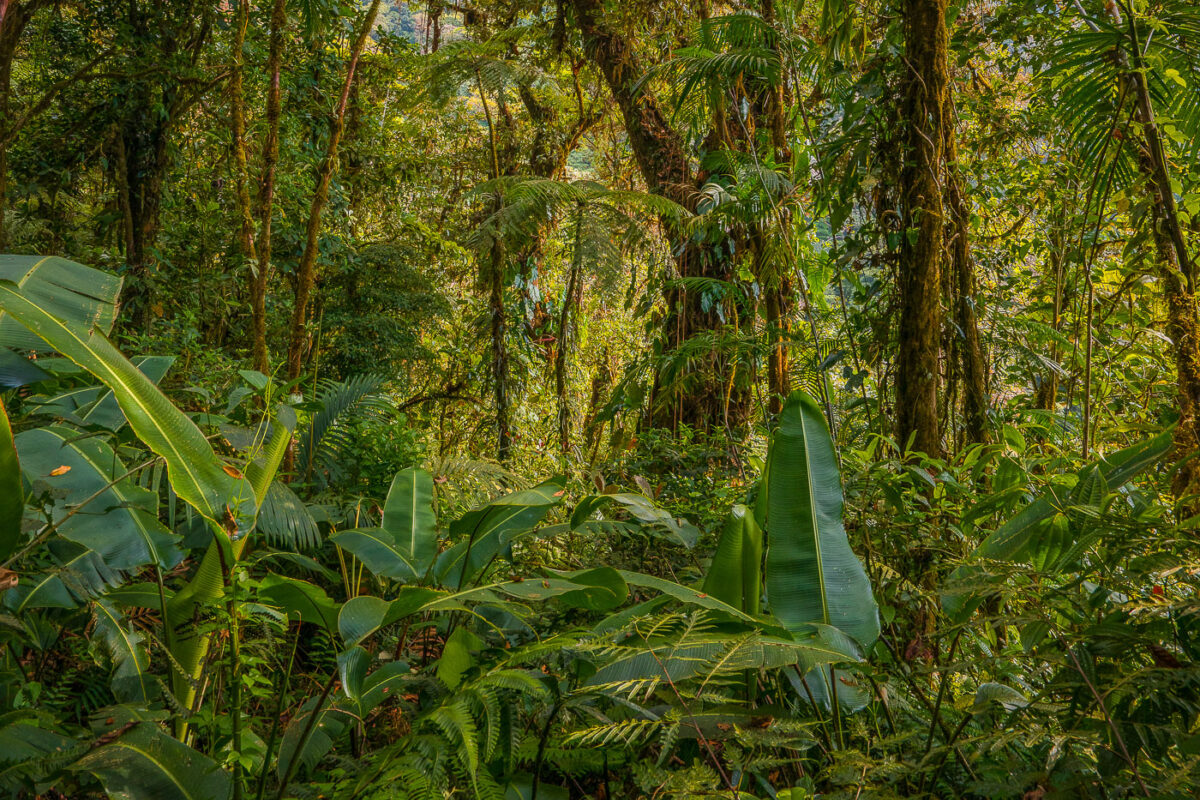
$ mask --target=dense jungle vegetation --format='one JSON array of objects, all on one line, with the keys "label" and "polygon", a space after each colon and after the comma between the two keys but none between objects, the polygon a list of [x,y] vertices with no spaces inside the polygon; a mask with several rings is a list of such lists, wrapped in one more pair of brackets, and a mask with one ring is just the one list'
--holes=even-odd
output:
[{"label": "dense jungle vegetation", "polygon": [[0,794],[12,798],[438,800],[929,798],[1200,798],[1200,402],[1200,4],[1182,0],[0,0]]}]

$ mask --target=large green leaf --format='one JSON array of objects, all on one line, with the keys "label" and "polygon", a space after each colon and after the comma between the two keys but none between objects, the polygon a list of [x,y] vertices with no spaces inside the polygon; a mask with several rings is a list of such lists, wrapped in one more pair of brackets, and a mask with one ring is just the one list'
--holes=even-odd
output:
[{"label": "large green leaf", "polygon": [[[3,254],[0,258],[0,281],[12,282],[24,297],[58,319],[71,323],[83,330],[97,329],[107,334],[111,329],[116,318],[116,306],[121,286],[120,278],[59,257]],[[43,349],[43,342],[19,322],[0,311],[0,347],[28,350]]]},{"label": "large green leaf", "polygon": [[423,575],[432,564],[436,553],[436,520],[433,509],[433,477],[425,470],[410,468],[401,471],[396,475],[390,488],[383,512],[382,528],[392,536],[399,549],[417,575]]},{"label": "large green leaf", "polygon": [[3,402],[0,400],[0,561],[4,560],[15,551],[22,541],[21,526],[24,502],[18,457],[11,428]]},{"label": "large green leaf", "polygon": [[200,429],[96,329],[84,330],[62,321],[51,312],[52,304],[40,304],[37,297],[26,297],[19,286],[0,280],[0,308],[60,353],[91,372],[111,389],[134,431],[150,449],[166,460],[172,486],[178,496],[195,507],[202,515],[237,535],[246,533],[253,525],[256,507],[255,493],[246,479],[228,474]]},{"label": "large green leaf", "polygon": [[79,544],[61,539],[49,541],[46,550],[57,561],[57,567],[48,572],[22,576],[18,585],[5,593],[4,604],[18,614],[34,608],[72,608],[101,596],[125,581],[126,573],[112,568],[95,552]]},{"label": "large green leaf", "polygon": [[98,778],[109,796],[123,800],[228,800],[231,789],[231,778],[215,761],[169,736],[152,723],[141,722],[115,739],[94,749],[75,762],[72,769],[91,773]]},{"label": "large green leaf", "polygon": [[0,347],[0,387],[7,388],[16,388],[39,382],[52,376],[32,361],[19,355],[13,351]]},{"label": "large green leaf", "polygon": [[878,613],[867,574],[849,544],[842,521],[843,499],[836,453],[822,413],[816,401],[802,392],[796,392],[787,400],[768,454],[766,588],[771,611],[788,630],[798,630],[810,623],[832,625],[852,637],[868,651],[879,635]]},{"label": "large green leaf", "polygon": [[[82,426],[98,426],[113,431],[120,430],[127,422],[112,391],[100,384],[74,388],[51,396],[35,395],[25,400],[33,413],[60,418]],[[135,356],[131,360],[155,385],[159,384],[175,359],[169,356]]]},{"label": "large green leaf", "polygon": [[171,569],[182,560],[183,554],[177,543],[179,537],[167,530],[157,519],[157,496],[124,477],[127,469],[110,447],[98,437],[81,435],[76,431],[58,425],[24,431],[15,438],[25,475],[38,493],[47,492],[53,501],[52,520],[59,525],[58,534],[93,550],[115,569],[132,569],[152,563]]},{"label": "large green leaf", "polygon": [[762,591],[761,565],[763,537],[752,512],[744,506],[735,504],[728,517],[704,583],[705,592],[749,614],[759,614]]},{"label": "large green leaf", "polygon": [[559,476],[529,489],[512,493],[468,512],[450,525],[451,538],[460,540],[454,547],[442,553],[437,562],[436,573],[444,585],[461,587],[511,544],[515,540],[530,533],[554,506],[560,504],[564,493],[565,480]]},{"label": "large green leaf", "polygon": [[428,571],[435,558],[437,541],[436,520],[433,510],[433,483],[431,475],[423,470],[412,468],[401,471],[395,476],[386,500],[381,527],[348,530],[333,538],[338,545],[354,554],[374,574],[400,581],[421,577]]},{"label": "large green leaf", "polygon": [[[111,389],[101,395],[97,402],[81,416],[81,420],[85,425],[102,427],[112,431],[120,430],[127,422],[115,394]],[[175,356],[141,356],[132,358],[132,363],[157,386],[162,380],[175,360]]]},{"label": "large green leaf", "polygon": [[115,697],[121,702],[148,703],[156,693],[156,684],[148,672],[149,662],[143,643],[143,638],[114,606],[105,600],[98,600],[93,605],[96,630],[113,663],[114,668],[112,686]]},{"label": "large green leaf", "polygon": [[297,579],[271,574],[261,580],[258,592],[258,599],[266,604],[278,607],[291,618],[318,625],[333,633],[337,631],[339,606],[328,596],[324,590],[314,584]]},{"label": "large green leaf", "polygon": [[336,545],[350,552],[361,561],[366,568],[376,575],[399,581],[409,581],[418,575],[415,568],[390,534],[382,528],[359,528],[342,532],[330,538]]}]

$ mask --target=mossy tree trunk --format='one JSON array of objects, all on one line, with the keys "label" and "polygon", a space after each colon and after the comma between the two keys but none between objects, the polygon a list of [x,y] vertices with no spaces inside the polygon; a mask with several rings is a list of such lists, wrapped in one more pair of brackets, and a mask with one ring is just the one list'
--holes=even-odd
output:
[{"label": "mossy tree trunk", "polygon": [[900,262],[900,313],[896,389],[896,432],[901,448],[911,439],[914,448],[936,458],[942,453],[938,415],[940,336],[943,317],[940,300],[944,250],[943,227],[945,222],[941,181],[944,139],[942,132],[947,84],[947,37],[945,21],[946,0],[904,0],[905,72],[902,117],[904,128],[904,161],[900,180],[902,232]]}]

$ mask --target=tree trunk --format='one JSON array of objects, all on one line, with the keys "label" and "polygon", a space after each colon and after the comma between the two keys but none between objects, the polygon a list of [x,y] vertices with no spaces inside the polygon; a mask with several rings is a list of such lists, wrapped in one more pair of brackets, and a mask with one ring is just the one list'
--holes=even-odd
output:
[{"label": "tree trunk", "polygon": [[1192,270],[1180,227],[1164,151],[1154,118],[1153,108],[1141,72],[1134,72],[1133,76],[1138,94],[1138,116],[1147,144],[1140,162],[1152,188],[1152,222],[1159,277],[1167,310],[1166,334],[1173,343],[1177,374],[1179,418],[1173,437],[1173,457],[1182,463],[1173,480],[1172,489],[1177,499],[1200,493],[1200,460],[1193,457],[1200,449],[1200,331]]},{"label": "tree trunk", "polygon": [[790,324],[787,306],[791,291],[784,281],[764,289],[764,300],[769,347],[768,366],[769,412],[772,416],[777,415],[782,411],[783,404],[791,390],[789,358],[789,342]]},{"label": "tree trunk", "polygon": [[954,307],[957,336],[961,337],[957,343],[962,391],[963,421],[967,443],[986,443],[989,439],[987,419],[988,399],[987,395],[985,361],[980,339],[977,316],[978,296],[975,268],[970,246],[970,210],[963,189],[955,127],[956,123],[952,88],[947,83],[943,125],[946,164],[945,183],[946,202],[951,219],[949,255],[954,279]]},{"label": "tree trunk", "polygon": [[[1060,220],[1057,214],[1051,217],[1050,223],[1052,227],[1049,238],[1049,272],[1048,277],[1052,282],[1051,291],[1052,313],[1051,326],[1055,334],[1060,333],[1062,325],[1062,311],[1065,305],[1065,299],[1063,275],[1064,253],[1064,237]],[[1048,369],[1042,376],[1042,381],[1037,387],[1035,402],[1036,408],[1053,412],[1057,406],[1058,374],[1054,369]],[[1056,339],[1051,344],[1049,358],[1056,364],[1060,356]]]},{"label": "tree trunk", "polygon": [[8,147],[13,134],[12,125],[11,90],[12,68],[20,38],[38,4],[16,0],[0,0],[0,253],[7,248],[7,229],[6,222],[7,200]]},{"label": "tree trunk", "polygon": [[581,296],[581,261],[580,246],[583,208],[576,212],[574,237],[568,279],[564,294],[559,323],[555,363],[556,392],[558,404],[558,420],[560,449],[564,457],[569,453],[571,439],[572,417],[568,394],[568,370],[570,354],[575,345],[574,322]]},{"label": "tree trunk", "polygon": [[345,113],[358,62],[374,24],[381,0],[373,0],[367,12],[351,52],[341,93],[335,111],[324,158],[319,168],[306,226],[305,247],[297,269],[294,305],[290,323],[287,369],[287,380],[295,380],[301,375],[306,349],[306,330],[307,308],[314,283],[322,213],[327,201],[332,176],[338,161],[338,150],[345,122]]},{"label": "tree trunk", "polygon": [[251,265],[256,262],[253,217],[248,182],[248,169],[246,149],[246,121],[244,87],[244,47],[249,18],[249,0],[238,0],[235,20],[232,26],[233,36],[231,45],[232,55],[231,73],[229,87],[230,99],[231,134],[234,168],[234,188],[240,219],[239,246],[246,264]]},{"label": "tree trunk", "polygon": [[899,446],[904,447],[912,438],[912,448],[938,458],[942,451],[938,422],[939,342],[942,320],[940,301],[944,218],[939,177],[943,160],[942,143],[943,105],[947,81],[947,37],[945,23],[946,0],[905,0],[905,63],[907,71],[902,113],[905,130],[905,158],[900,180],[902,231],[900,261],[900,315],[896,391],[896,426]]},{"label": "tree trunk", "polygon": [[507,325],[504,297],[505,258],[499,241],[492,246],[488,267],[489,308],[494,398],[496,407],[497,459],[502,464],[507,462],[510,455],[512,442],[509,413],[510,400],[508,395],[509,363],[506,339]]},{"label": "tree trunk", "polygon": [[[652,420],[659,427],[677,427],[681,422],[702,430],[744,426],[749,418],[751,396],[746,381],[738,382],[737,362],[726,357],[720,346],[721,333],[726,329],[719,307],[728,302],[727,313],[739,314],[734,302],[676,285],[667,290],[663,345],[664,357],[676,362],[677,375],[657,375]],[[641,85],[643,74],[631,42],[601,23],[601,0],[574,0],[575,13],[590,57],[599,68],[622,115],[631,151],[649,191],[674,201],[685,209],[695,211],[698,189],[705,176],[693,174],[683,135],[672,127],[656,98]],[[700,243],[688,238],[666,219],[667,234],[678,240],[676,266],[679,278],[705,278],[728,283],[734,279],[733,264],[723,243]],[[708,350],[694,345],[698,339],[710,336],[717,340]],[[681,349],[686,345],[696,349],[689,353]]]},{"label": "tree trunk", "polygon": [[[1144,145],[1139,162],[1150,188],[1151,216],[1159,276],[1167,309],[1166,334],[1174,343],[1180,416],[1173,437],[1173,457],[1181,462],[1173,480],[1172,490],[1177,499],[1200,494],[1200,460],[1194,457],[1200,447],[1200,325],[1195,295],[1195,269],[1184,239],[1173,192],[1166,151],[1157,123],[1146,77],[1135,19],[1131,18],[1127,21],[1134,63],[1123,79],[1130,82],[1136,104],[1136,119],[1141,127]],[[1116,4],[1110,4],[1107,9],[1117,25],[1122,22]],[[1195,514],[1197,504],[1193,499],[1191,512]],[[1121,52],[1119,60],[1125,61]]]},{"label": "tree trunk", "polygon": [[265,374],[269,372],[269,356],[266,339],[266,297],[271,265],[273,208],[276,169],[279,155],[279,134],[281,115],[281,64],[286,22],[286,0],[274,0],[270,24],[267,69],[269,82],[266,111],[266,130],[264,135],[262,159],[262,174],[258,197],[259,237],[257,245],[257,267],[252,276],[251,292],[253,341],[252,346],[254,369]]}]

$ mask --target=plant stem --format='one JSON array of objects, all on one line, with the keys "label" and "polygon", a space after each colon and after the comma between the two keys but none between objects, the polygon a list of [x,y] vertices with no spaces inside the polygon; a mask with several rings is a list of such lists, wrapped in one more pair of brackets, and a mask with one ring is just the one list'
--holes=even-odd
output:
[{"label": "plant stem", "polygon": [[323,709],[326,701],[336,681],[338,674],[336,668],[331,674],[321,693],[317,702],[312,711],[294,751],[283,776],[276,796],[277,800],[283,800],[287,788],[305,749]]},{"label": "plant stem", "polygon": [[300,635],[300,627],[298,623],[296,633],[293,639],[293,646],[288,660],[286,669],[278,690],[278,699],[273,715],[272,727],[265,748],[263,760],[256,793],[256,800],[264,800],[267,776],[281,724],[281,720],[283,709],[286,703],[287,691],[295,660],[295,656]]}]

